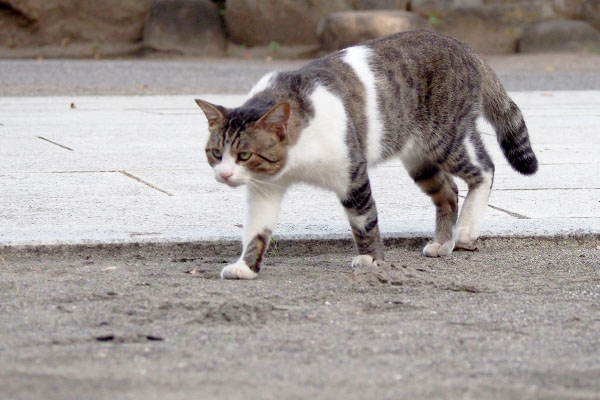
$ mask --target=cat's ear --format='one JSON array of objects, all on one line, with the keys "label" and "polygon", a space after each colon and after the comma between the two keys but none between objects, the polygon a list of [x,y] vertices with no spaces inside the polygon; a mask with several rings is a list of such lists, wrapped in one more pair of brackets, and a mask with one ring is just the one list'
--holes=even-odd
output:
[{"label": "cat's ear", "polygon": [[198,99],[194,99],[197,104],[203,111],[208,121],[209,127],[212,127],[220,123],[224,120],[226,111],[224,107],[212,104],[208,102]]},{"label": "cat's ear", "polygon": [[276,134],[280,140],[284,139],[290,114],[290,105],[286,102],[281,102],[274,106],[268,111],[257,121],[256,126]]}]

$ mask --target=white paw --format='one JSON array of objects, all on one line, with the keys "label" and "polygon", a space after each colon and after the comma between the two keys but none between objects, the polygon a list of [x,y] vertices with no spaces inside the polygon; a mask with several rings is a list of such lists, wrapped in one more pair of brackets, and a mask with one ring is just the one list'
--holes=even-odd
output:
[{"label": "white paw", "polygon": [[433,242],[428,244],[423,248],[423,255],[424,255],[428,257],[438,257],[438,251],[441,246],[441,244],[437,242]]},{"label": "white paw", "polygon": [[364,267],[374,266],[376,267],[378,266],[377,261],[373,259],[374,258],[370,255],[360,255],[353,258],[352,265],[353,268]]},{"label": "white paw", "polygon": [[461,226],[457,228],[456,242],[460,245],[468,247],[472,245],[474,241],[478,238],[480,232],[475,232],[475,229],[471,229],[471,227],[467,226]]},{"label": "white paw", "polygon": [[246,280],[255,279],[258,275],[258,273],[251,270],[246,264],[243,260],[240,260],[234,264],[230,264],[223,268],[220,275],[221,279],[248,279]]},{"label": "white paw", "polygon": [[423,250],[423,254],[428,257],[439,257],[446,256],[452,253],[455,246],[455,240],[450,240],[442,244],[435,241],[426,245]]}]

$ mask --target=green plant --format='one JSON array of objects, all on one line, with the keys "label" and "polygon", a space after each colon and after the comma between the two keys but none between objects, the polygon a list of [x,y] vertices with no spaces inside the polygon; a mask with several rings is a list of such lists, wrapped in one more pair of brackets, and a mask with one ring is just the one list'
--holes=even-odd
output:
[{"label": "green plant", "polygon": [[434,14],[429,14],[427,18],[428,23],[431,25],[436,26],[440,24],[441,24],[442,21],[440,17]]},{"label": "green plant", "polygon": [[269,47],[272,52],[276,53],[281,47],[280,43],[279,43],[275,41],[271,41],[269,44]]},{"label": "green plant", "polygon": [[270,241],[269,245],[269,249],[267,253],[268,256],[279,257],[280,257],[280,253],[278,247],[278,243],[275,239],[271,238]]}]

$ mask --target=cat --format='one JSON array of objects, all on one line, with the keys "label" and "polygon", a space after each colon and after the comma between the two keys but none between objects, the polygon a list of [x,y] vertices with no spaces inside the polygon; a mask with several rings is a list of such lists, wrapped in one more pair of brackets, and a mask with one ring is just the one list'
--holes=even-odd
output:
[{"label": "cat", "polygon": [[[223,268],[221,279],[255,279],[278,217],[281,201],[287,187],[300,181],[332,190],[338,197],[347,214],[358,253],[351,266],[375,266],[384,259],[376,208],[369,181],[368,168],[393,157],[399,157],[412,179],[432,200],[436,208],[435,238],[423,248],[423,255],[430,257],[448,256],[457,245],[470,246],[478,237],[493,181],[494,165],[485,149],[476,126],[476,118],[481,114],[494,126],[500,147],[512,167],[521,174],[530,175],[537,171],[538,165],[521,111],[508,96],[494,72],[469,46],[455,39],[427,31],[412,31],[392,35],[347,48],[311,62],[296,71],[275,71],[264,76],[250,91],[248,100],[240,107],[229,109],[199,99],[195,100],[207,118],[209,135],[205,153],[217,180],[232,187],[246,184],[246,203],[242,255],[238,261]],[[458,217],[458,192],[453,176],[463,179],[468,184],[468,193]]]}]

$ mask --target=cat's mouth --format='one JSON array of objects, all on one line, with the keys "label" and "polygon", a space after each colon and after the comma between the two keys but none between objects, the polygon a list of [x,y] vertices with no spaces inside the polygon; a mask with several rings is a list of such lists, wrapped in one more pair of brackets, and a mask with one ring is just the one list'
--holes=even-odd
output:
[{"label": "cat's mouth", "polygon": [[221,183],[225,184],[228,186],[233,188],[238,187],[246,183],[245,181],[241,181],[236,179],[231,179],[231,178],[226,180],[221,177],[218,175],[215,176],[215,177],[218,182]]},{"label": "cat's mouth", "polygon": [[244,182],[230,180],[222,182],[224,183],[228,186],[233,188],[241,186],[246,183]]}]

